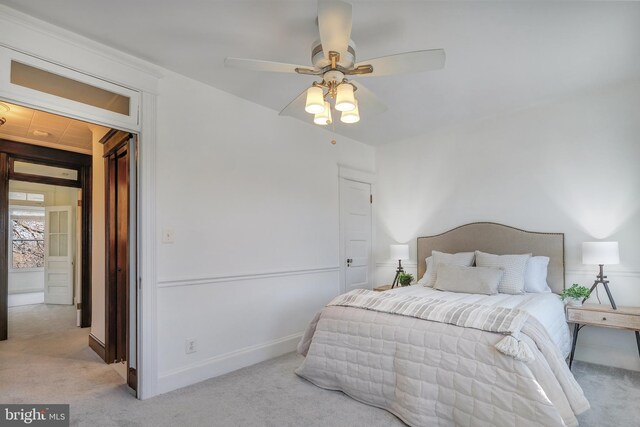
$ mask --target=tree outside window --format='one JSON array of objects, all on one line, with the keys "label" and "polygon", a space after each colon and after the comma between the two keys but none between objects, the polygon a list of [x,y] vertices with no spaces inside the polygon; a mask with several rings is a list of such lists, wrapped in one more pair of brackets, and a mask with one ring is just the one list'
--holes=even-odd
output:
[{"label": "tree outside window", "polygon": [[39,269],[44,267],[45,250],[44,245],[45,218],[43,210],[20,210],[16,209],[11,211],[10,223],[11,227],[11,269],[16,270]]}]

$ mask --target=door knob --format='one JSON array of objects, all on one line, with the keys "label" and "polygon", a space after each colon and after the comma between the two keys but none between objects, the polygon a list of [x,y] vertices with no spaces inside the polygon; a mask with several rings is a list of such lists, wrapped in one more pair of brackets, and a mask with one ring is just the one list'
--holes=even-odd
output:
[{"label": "door knob", "polygon": [[347,266],[351,266],[350,265],[353,261],[353,259],[349,258],[345,261],[347,262]]}]

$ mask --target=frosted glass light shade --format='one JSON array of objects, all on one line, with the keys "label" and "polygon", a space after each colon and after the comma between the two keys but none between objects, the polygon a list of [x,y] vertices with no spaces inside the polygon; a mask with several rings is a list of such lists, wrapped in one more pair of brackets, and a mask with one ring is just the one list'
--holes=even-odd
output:
[{"label": "frosted glass light shade", "polygon": [[325,101],[323,110],[321,113],[315,114],[314,119],[314,123],[320,125],[324,126],[325,125],[331,124],[332,122],[331,110],[329,102]]},{"label": "frosted glass light shade", "polygon": [[390,245],[390,249],[391,259],[404,260],[410,259],[409,258],[409,245],[405,244],[400,244],[402,245]]},{"label": "frosted glass light shade", "polygon": [[325,108],[325,103],[322,88],[315,86],[311,86],[307,91],[306,103],[305,107],[305,111],[311,114],[319,114],[323,112]]},{"label": "frosted glass light shade", "polygon": [[347,111],[353,110],[356,106],[355,102],[353,86],[348,83],[341,83],[337,88],[337,93],[336,98],[335,109],[342,112]]},{"label": "frosted glass light shade", "polygon": [[584,242],[582,245],[582,263],[589,265],[604,265],[619,264],[619,247],[618,242]]},{"label": "frosted glass light shade", "polygon": [[341,118],[340,120],[344,123],[350,124],[358,122],[360,119],[358,106],[358,102],[356,99],[355,103],[355,107],[353,110],[349,111],[343,111],[341,114]]}]

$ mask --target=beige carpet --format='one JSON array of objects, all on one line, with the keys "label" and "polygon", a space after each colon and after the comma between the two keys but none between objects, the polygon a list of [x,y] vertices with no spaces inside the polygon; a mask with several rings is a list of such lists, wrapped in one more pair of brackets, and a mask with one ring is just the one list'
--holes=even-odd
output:
[{"label": "beige carpet", "polygon": [[74,306],[36,304],[9,308],[9,340],[0,342],[0,400],[4,403],[69,403],[90,398],[110,389],[119,388],[125,393],[123,379],[88,347],[88,338],[89,330],[76,327],[76,311]]},{"label": "beige carpet", "polygon": [[[111,426],[306,426],[400,426],[405,425],[388,412],[362,404],[340,393],[321,389],[297,377],[293,372],[303,358],[293,353],[145,401],[139,401],[128,394],[122,379],[87,347],[88,330],[75,328],[75,311],[53,307],[31,306],[31,308],[20,307],[10,311],[14,324],[10,331],[10,341],[0,342],[0,403],[71,403],[71,426]],[[580,417],[581,426],[625,426],[640,425],[640,408],[636,403],[640,401],[640,373],[575,362],[573,370],[594,408]],[[29,322],[20,326],[19,317]]]}]

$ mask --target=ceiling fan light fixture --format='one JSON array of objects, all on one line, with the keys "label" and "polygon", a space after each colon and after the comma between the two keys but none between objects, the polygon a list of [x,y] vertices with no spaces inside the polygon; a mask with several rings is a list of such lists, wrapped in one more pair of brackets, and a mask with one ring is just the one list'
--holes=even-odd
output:
[{"label": "ceiling fan light fixture", "polygon": [[306,112],[317,115],[323,113],[325,110],[325,105],[323,89],[317,86],[311,86],[307,91],[305,110]]},{"label": "ceiling fan light fixture", "polygon": [[328,125],[332,123],[332,119],[331,110],[329,103],[325,101],[324,106],[324,111],[315,115],[314,118],[314,122],[315,124],[323,126]]},{"label": "ceiling fan light fixture", "polygon": [[342,83],[338,85],[337,90],[335,106],[335,109],[342,112],[354,110],[355,108],[354,86],[349,83]]},{"label": "ceiling fan light fixture", "polygon": [[357,100],[355,100],[355,107],[354,109],[350,111],[346,111],[342,112],[340,120],[344,123],[348,124],[357,123],[360,119],[359,113],[358,104]]}]

